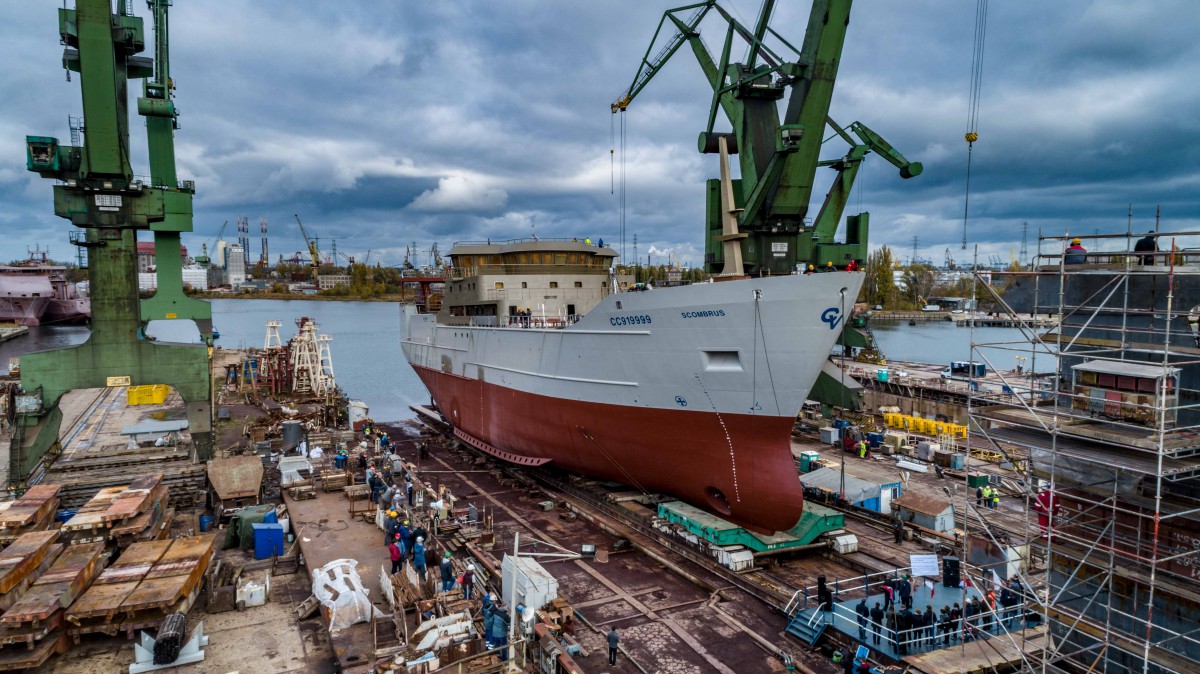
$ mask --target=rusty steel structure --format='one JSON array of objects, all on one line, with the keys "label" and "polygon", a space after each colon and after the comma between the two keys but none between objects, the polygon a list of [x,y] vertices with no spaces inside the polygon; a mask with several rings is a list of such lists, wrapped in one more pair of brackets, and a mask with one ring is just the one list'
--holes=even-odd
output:
[{"label": "rusty steel structure", "polygon": [[[1129,233],[1083,237],[1091,250],[1083,264],[1071,264],[1063,253],[1071,236],[1039,236],[1032,269],[999,276],[1008,284],[1001,292],[976,273],[978,297],[1019,322],[1019,314],[1057,314],[1061,325],[1045,332],[1023,323],[1021,340],[976,342],[972,334],[972,358],[1003,374],[1013,356],[1029,366],[1012,370],[1005,380],[1012,392],[1007,399],[970,400],[970,432],[1013,460],[1026,510],[1026,540],[1013,542],[984,523],[971,533],[994,549],[1028,547],[1017,573],[1031,589],[1029,601],[1047,622],[1046,646],[1026,659],[1028,672],[1158,673],[1200,670],[1200,598],[1193,589],[1200,572],[1200,396],[1193,384],[1200,372],[1200,343],[1194,338],[1200,319],[1200,261],[1181,251],[1183,241],[1199,232]],[[969,510],[975,503],[973,487],[959,503]],[[973,463],[968,470],[986,472],[985,464]]]}]

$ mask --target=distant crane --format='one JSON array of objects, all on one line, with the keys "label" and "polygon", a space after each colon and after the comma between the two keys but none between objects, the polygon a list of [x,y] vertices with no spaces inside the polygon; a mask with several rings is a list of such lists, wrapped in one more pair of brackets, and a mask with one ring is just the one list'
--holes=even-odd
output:
[{"label": "distant crane", "polygon": [[[195,260],[202,266],[206,266],[210,264],[210,258],[208,254],[209,243],[202,243],[202,255]],[[215,251],[215,244],[222,236],[228,224],[228,220],[225,221],[212,241]]]},{"label": "distant crane", "polygon": [[313,279],[314,287],[318,282],[317,277],[321,261],[317,243],[317,240],[309,237],[298,214],[293,214],[298,224],[303,237],[306,243],[311,260],[311,265],[313,269]]}]

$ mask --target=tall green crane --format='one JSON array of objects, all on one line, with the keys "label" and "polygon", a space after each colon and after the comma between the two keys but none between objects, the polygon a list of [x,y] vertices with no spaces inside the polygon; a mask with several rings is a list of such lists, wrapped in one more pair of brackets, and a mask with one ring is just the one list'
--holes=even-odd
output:
[{"label": "tall green crane", "polygon": [[138,99],[138,113],[146,118],[148,153],[152,185],[176,192],[175,197],[181,202],[178,212],[165,214],[163,221],[150,225],[154,235],[157,283],[155,295],[140,302],[143,323],[153,320],[193,320],[206,343],[212,345],[212,315],[210,303],[185,296],[182,279],[181,233],[193,231],[191,199],[195,188],[190,182],[180,190],[175,161],[174,135],[178,125],[178,114],[173,102],[175,85],[170,75],[169,56],[168,8],[173,0],[148,0],[154,24],[154,53],[153,76],[143,82],[143,96]]},{"label": "tall green crane", "polygon": [[[844,242],[833,241],[862,158],[872,150],[899,168],[903,179],[921,174],[921,164],[908,161],[877,134],[858,122],[843,128],[829,118],[830,105],[853,0],[814,0],[803,44],[798,50],[768,25],[776,2],[765,0],[753,30],[740,23],[713,0],[666,10],[631,86],[612,104],[613,113],[623,112],[685,42],[690,46],[713,90],[706,128],[699,134],[699,151],[722,154],[722,178],[707,181],[706,271],[728,275],[790,273],[799,265],[843,265],[852,260],[862,263],[867,255],[868,213],[848,216]],[[720,58],[715,60],[701,40],[699,25],[714,9],[727,24]],[[817,171],[821,166],[834,169],[837,174],[815,220],[808,215]],[[826,125],[851,146],[844,156],[832,160],[820,161]],[[745,63],[730,62],[735,37],[747,45]],[[733,127],[730,133],[714,132],[718,108]],[[727,170],[728,156],[737,154],[741,178],[733,179]],[[783,57],[765,43],[769,33],[789,54]],[[656,52],[662,35],[671,35]],[[787,99],[781,118],[779,100]]]},{"label": "tall green crane", "polygon": [[[71,240],[87,249],[92,317],[89,340],[75,347],[28,354],[21,358],[21,384],[26,393],[41,399],[38,410],[22,417],[11,454],[10,484],[19,488],[38,460],[56,450],[62,415],[56,404],[71,389],[166,383],[175,388],[185,402],[189,428],[201,459],[211,454],[211,379],[207,346],[156,343],[146,338],[144,328],[149,319],[194,319],[206,338],[211,336],[211,311],[182,296],[179,233],[192,230],[193,183],[175,177],[173,144],[174,114],[167,63],[166,0],[151,0],[156,26],[155,61],[138,55],[145,48],[143,20],[131,14],[128,3],[121,2],[115,15],[110,0],[77,0],[75,9],[59,8],[59,35],[65,47],[63,66],[80,75],[84,120],[82,146],[65,145],[49,136],[27,136],[27,168],[53,181],[55,213],[83,231]],[[128,79],[151,78],[138,101],[139,112],[147,117],[152,174],[149,182],[134,175],[129,152]],[[159,285],[155,301],[138,301],[136,235],[143,230],[155,232]]]}]

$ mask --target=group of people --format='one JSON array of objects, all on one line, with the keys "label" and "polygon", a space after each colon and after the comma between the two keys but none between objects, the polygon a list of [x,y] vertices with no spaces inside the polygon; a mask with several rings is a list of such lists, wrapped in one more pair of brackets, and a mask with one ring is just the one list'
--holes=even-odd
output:
[{"label": "group of people", "polygon": [[1000,500],[1000,493],[999,489],[988,485],[984,485],[976,489],[977,508],[981,508],[986,507],[993,510],[999,506]]},{"label": "group of people", "polygon": [[[839,270],[834,265],[832,261],[828,261],[825,266],[820,268],[818,271],[813,264],[808,264],[804,272],[805,275],[809,275],[818,272],[834,272]],[[853,272],[859,270],[859,266],[856,260],[851,259],[845,267],[845,271]]]},{"label": "group of people", "polygon": [[[899,581],[889,581],[884,588],[884,603],[876,602],[868,609],[867,598],[861,599],[855,608],[857,619],[859,640],[866,644],[870,631],[872,643],[878,647],[885,639],[898,654],[905,655],[918,646],[933,647],[940,641],[944,646],[959,640],[968,641],[985,638],[999,631],[1001,625],[1011,630],[1021,613],[1024,595],[1019,579],[1014,578],[1001,589],[999,596],[991,590],[982,598],[977,596],[963,602],[945,606],[937,613],[931,604],[925,606],[923,610],[913,608],[910,578],[906,577]],[[899,603],[893,603],[892,596],[898,594]]]},{"label": "group of people", "polygon": [[[1135,243],[1134,252],[1139,253],[1150,253],[1137,256],[1139,265],[1154,265],[1156,256],[1152,253],[1158,252],[1157,239],[1154,231],[1148,231],[1145,236]],[[1085,264],[1088,252],[1082,244],[1082,240],[1077,237],[1071,240],[1064,253],[1063,264]]]},{"label": "group of people", "polygon": [[522,327],[528,328],[530,326],[533,313],[531,308],[527,307],[517,308],[515,315],[515,321],[512,322]]}]

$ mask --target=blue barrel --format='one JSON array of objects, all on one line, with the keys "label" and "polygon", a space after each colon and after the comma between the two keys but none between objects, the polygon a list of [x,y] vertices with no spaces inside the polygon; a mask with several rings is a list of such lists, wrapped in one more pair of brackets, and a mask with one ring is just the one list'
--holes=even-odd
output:
[{"label": "blue barrel", "polygon": [[201,515],[199,519],[199,532],[207,532],[212,527],[213,517],[209,515]]},{"label": "blue barrel", "polygon": [[257,560],[282,555],[284,551],[284,538],[282,526],[277,523],[271,524],[253,523],[254,556]]},{"label": "blue barrel", "polygon": [[877,376],[877,380],[881,382],[888,382],[889,378],[889,373],[887,369],[880,369],[876,371]]}]

